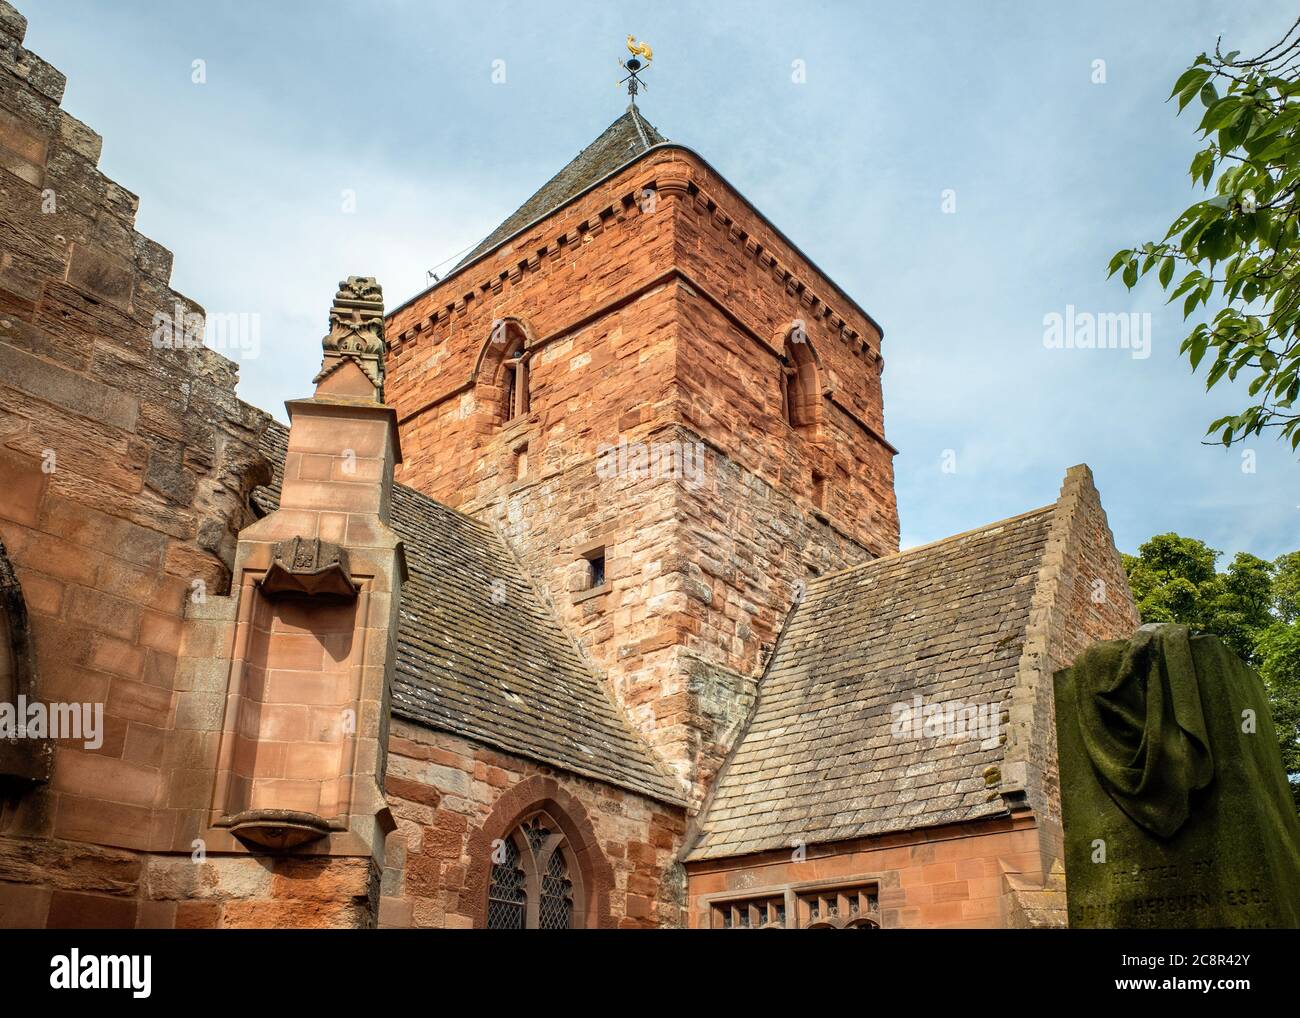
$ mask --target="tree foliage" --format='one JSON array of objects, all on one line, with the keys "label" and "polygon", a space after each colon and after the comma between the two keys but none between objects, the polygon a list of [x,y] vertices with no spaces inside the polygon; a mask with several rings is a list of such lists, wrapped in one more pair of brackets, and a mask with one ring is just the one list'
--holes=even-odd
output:
[{"label": "tree foliage", "polygon": [[1248,60],[1237,52],[1201,54],[1177,80],[1170,97],[1177,100],[1180,115],[1187,107],[1202,110],[1198,130],[1206,144],[1190,162],[1192,183],[1214,193],[1187,208],[1170,227],[1163,240],[1116,252],[1109,267],[1130,289],[1152,270],[1171,301],[1181,300],[1185,321],[1200,307],[1213,310],[1212,317],[1193,326],[1180,348],[1194,372],[1207,363],[1206,390],[1225,378],[1246,380],[1250,402],[1241,410],[1213,421],[1206,432],[1228,446],[1275,427],[1294,450],[1300,445],[1300,239],[1300,19],[1276,45]]},{"label": "tree foliage", "polygon": [[1291,779],[1292,791],[1300,810],[1300,551],[1285,554],[1270,562],[1245,552],[1239,552],[1222,572],[1216,568],[1220,552],[1193,538],[1171,533],[1156,535],[1139,547],[1139,555],[1122,557],[1142,622],[1173,622],[1216,635],[1257,670],[1265,686],[1284,764]]}]

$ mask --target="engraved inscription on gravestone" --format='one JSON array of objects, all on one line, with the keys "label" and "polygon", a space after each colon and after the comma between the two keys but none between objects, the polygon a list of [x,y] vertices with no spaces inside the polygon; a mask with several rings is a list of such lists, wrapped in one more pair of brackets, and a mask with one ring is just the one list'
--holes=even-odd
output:
[{"label": "engraved inscription on gravestone", "polygon": [[1300,829],[1260,679],[1213,636],[1192,636],[1184,626],[1145,626],[1129,640],[1096,643],[1054,678],[1069,919],[1072,927],[1147,928],[1300,927]]}]

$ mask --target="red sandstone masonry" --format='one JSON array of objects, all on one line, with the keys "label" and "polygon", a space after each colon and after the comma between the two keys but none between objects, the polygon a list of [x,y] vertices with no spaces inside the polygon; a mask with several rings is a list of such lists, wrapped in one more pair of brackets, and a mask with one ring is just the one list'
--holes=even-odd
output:
[{"label": "red sandstone masonry", "polygon": [[[496,522],[598,667],[636,727],[671,765],[698,801],[748,711],[756,676],[804,577],[897,550],[898,525],[892,487],[892,451],[881,436],[879,330],[697,158],[681,149],[659,149],[390,316],[389,398],[398,409],[406,462],[398,477],[438,499]],[[663,478],[598,475],[597,455],[619,443],[703,443],[705,471],[699,488]],[[822,365],[823,392],[817,427],[794,430],[782,418],[779,360],[788,330],[798,320]],[[502,392],[489,339],[495,322],[515,321],[530,348],[531,410],[502,427],[496,420]],[[604,546],[608,591],[585,598],[579,559],[586,548]],[[635,201],[649,185],[658,189],[653,212]]]},{"label": "red sandstone masonry", "polygon": [[1013,698],[1004,767],[1004,787],[1025,789],[1032,807],[1048,825],[1059,826],[1060,816],[1052,675],[1073,663],[1075,656],[1094,641],[1128,638],[1140,624],[1127,579],[1088,466],[1080,465],[1069,469],[1062,487],[1032,602],[1030,624]]},{"label": "red sandstone masonry", "polygon": [[564,825],[570,843],[590,848],[578,864],[587,908],[581,924],[588,927],[617,928],[677,927],[686,924],[680,898],[684,877],[675,861],[686,825],[682,811],[602,783],[565,774],[539,764],[401,721],[393,722],[386,792],[398,826],[388,838],[379,920],[380,927],[472,928],[484,926],[492,843],[540,805]]},{"label": "red sandstone masonry", "polygon": [[[481,926],[492,841],[539,804],[561,817],[583,872],[586,926],[703,926],[712,897],[808,880],[878,879],[886,926],[1023,925],[1052,921],[1064,898],[1048,865],[1060,851],[1051,712],[1049,676],[1091,639],[1124,634],[1135,617],[1094,489],[1075,470],[1062,494],[1013,716],[1006,792],[1024,785],[1034,812],[949,831],[914,832],[814,849],[805,863],[781,853],[693,866],[689,899],[678,857],[687,824],[682,810],[404,722],[387,740],[383,667],[393,660],[391,589],[371,588],[374,612],[361,667],[361,731],[392,748],[384,784],[399,827],[386,838],[382,879],[372,856],[378,817],[359,843],[335,836],[308,855],[254,858],[230,839],[200,861],[189,854],[211,818],[216,768],[248,781],[288,781],[323,810],[337,765],[322,727],[339,704],[313,702],[329,669],[319,651],[344,631],[279,613],[240,620],[226,589],[251,487],[267,475],[256,444],[266,418],[234,398],[235,366],[210,351],[158,351],[150,341],[154,311],[199,310],[169,289],[170,254],[133,231],[136,198],[95,171],[99,137],[58,108],[63,76],[20,47],[24,19],[0,0],[0,331],[0,529],[25,587],[46,699],[105,702],[107,731],[99,752],[60,744],[50,784],[0,807],[0,926],[371,926]],[[696,156],[668,147],[650,155],[391,316],[388,391],[401,416],[406,481],[498,524],[606,675],[624,710],[699,799],[747,715],[758,674],[803,577],[897,550],[898,529],[880,391],[880,331]],[[285,467],[285,508],[252,537],[303,536],[370,547],[382,537],[368,518],[384,511],[385,468],[363,450],[357,471],[341,476],[335,454],[293,447]],[[708,451],[701,486],[596,474],[596,449],[618,442],[703,441]],[[534,354],[530,411],[501,429],[491,417],[504,395],[491,355],[476,372],[494,320],[513,316]],[[793,322],[801,321],[822,372],[814,424],[793,429],[782,420],[777,358]],[[257,634],[266,699],[258,704],[255,737],[234,724],[221,750],[233,650]],[[575,581],[575,556],[596,543],[606,546],[607,591],[584,597]],[[658,211],[643,212],[635,197],[655,185]],[[241,564],[264,569],[267,548],[246,552]],[[1091,601],[1092,580],[1105,580],[1111,601]]]},{"label": "red sandstone masonry", "polygon": [[200,612],[189,645],[200,648],[216,631],[205,631],[201,615],[219,604],[233,559],[235,533],[251,520],[247,493],[270,474],[257,446],[267,417],[234,398],[236,366],[211,350],[160,350],[153,345],[154,314],[200,310],[168,287],[171,256],[133,228],[137,199],[95,170],[100,138],[59,108],[63,76],[20,46],[26,22],[9,4],[0,2],[0,218],[7,228],[0,259],[0,533],[25,589],[44,699],[105,704],[104,744],[94,752],[66,742],[57,746],[51,782],[0,806],[0,926],[357,926],[370,921],[364,895],[378,877],[369,860],[190,858],[199,816],[210,802],[219,713],[204,715],[196,696],[215,688],[212,668],[177,670],[187,603]]},{"label": "red sandstone masonry", "polygon": [[1008,818],[808,847],[802,859],[787,851],[764,853],[750,857],[689,864],[688,920],[694,929],[714,926],[713,907],[734,901],[782,895],[787,889],[803,893],[815,888],[874,884],[878,889],[880,913],[875,917],[881,928],[996,928],[1015,924],[1023,915],[1013,890],[1023,884],[1040,887],[1045,880],[1038,851],[1039,835],[1031,818]]}]

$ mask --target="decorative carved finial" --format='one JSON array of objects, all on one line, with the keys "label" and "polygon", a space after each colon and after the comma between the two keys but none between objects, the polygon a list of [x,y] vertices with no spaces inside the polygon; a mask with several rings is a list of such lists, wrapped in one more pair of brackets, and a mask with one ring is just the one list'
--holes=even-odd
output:
[{"label": "decorative carved finial", "polygon": [[385,345],[384,332],[384,310],[382,290],[375,277],[351,276],[340,284],[329,314],[330,331],[323,341],[324,356],[321,369],[314,380],[318,385],[349,361],[355,364],[374,386],[374,398],[381,403],[383,399],[384,360]]}]

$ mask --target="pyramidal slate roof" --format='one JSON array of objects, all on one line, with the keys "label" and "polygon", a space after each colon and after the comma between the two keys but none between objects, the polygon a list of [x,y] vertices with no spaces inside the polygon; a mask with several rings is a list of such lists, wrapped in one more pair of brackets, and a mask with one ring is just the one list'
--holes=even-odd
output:
[{"label": "pyramidal slate roof", "polygon": [[[633,732],[539,596],[501,538],[490,526],[455,511],[405,485],[394,484],[390,524],[405,544],[409,576],[402,589],[392,714],[664,801],[680,805],[684,800],[645,744]],[[252,493],[255,506],[265,514],[277,509],[289,430],[273,420],[262,437],[262,450],[274,467],[273,481]]]},{"label": "pyramidal slate roof", "polygon": [[809,581],[805,599],[791,618],[761,685],[755,714],[707,806],[691,859],[707,859],[853,838],[1002,814],[1006,806],[987,788],[983,771],[1002,761],[999,741],[894,731],[895,704],[938,704],[998,705],[999,731],[1003,731],[1029,622],[1030,605],[1056,507],[1049,506],[989,526]]},{"label": "pyramidal slate roof", "polygon": [[471,262],[535,220],[540,218],[655,145],[664,143],[668,140],[642,116],[636,106],[629,106],[628,110],[517,209],[456,265],[456,269]]}]

